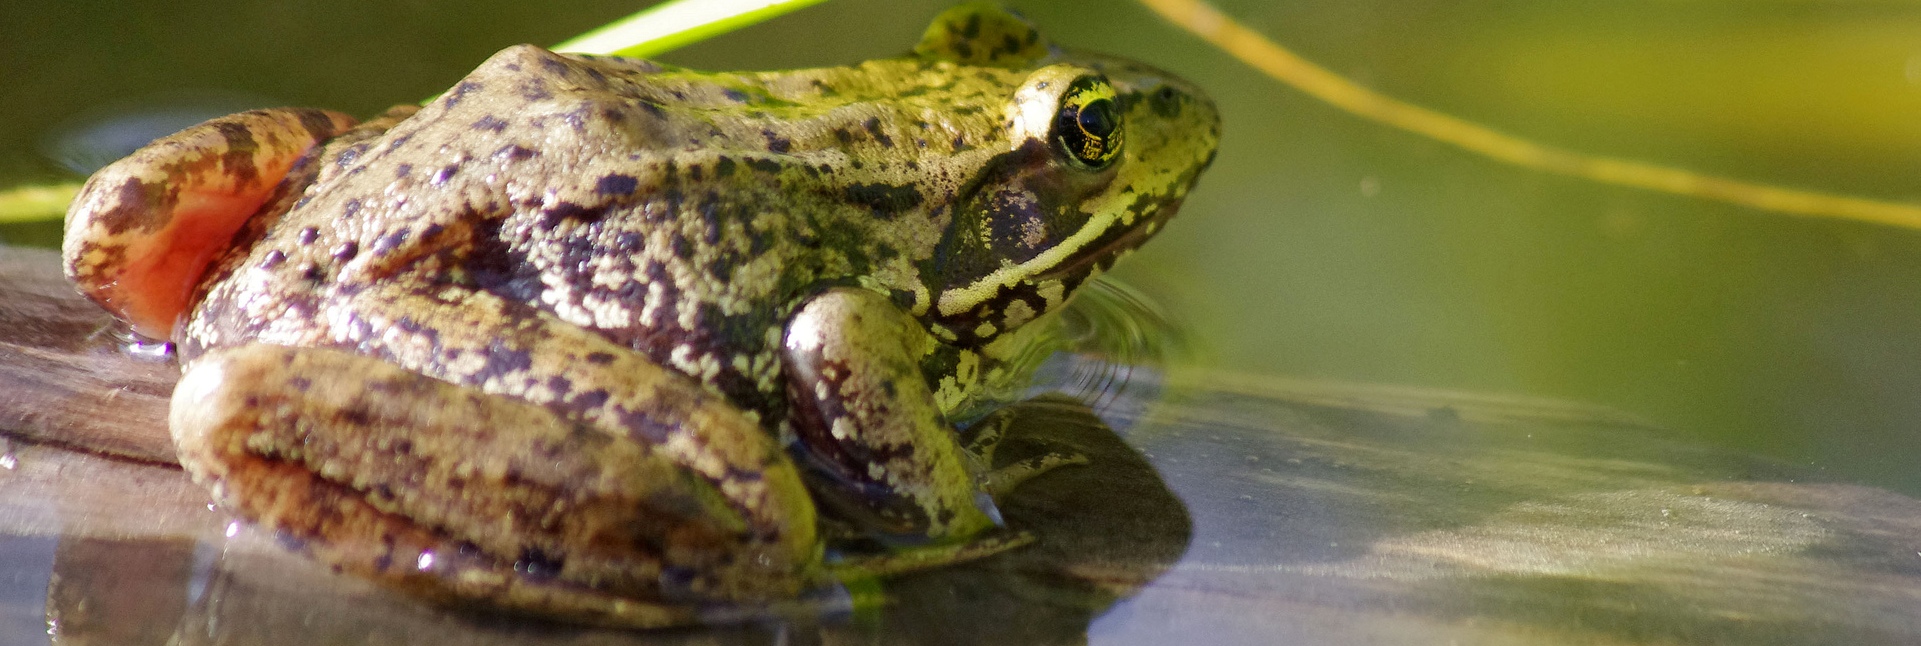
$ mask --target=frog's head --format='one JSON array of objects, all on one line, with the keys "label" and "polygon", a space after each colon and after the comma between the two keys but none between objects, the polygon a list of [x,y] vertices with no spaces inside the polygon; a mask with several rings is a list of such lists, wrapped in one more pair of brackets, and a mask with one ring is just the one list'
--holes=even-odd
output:
[{"label": "frog's head", "polygon": [[921,273],[930,300],[924,316],[941,334],[961,343],[984,341],[1061,306],[1073,291],[1154,234],[1173,215],[1203,169],[1212,161],[1220,133],[1217,108],[1199,89],[1170,74],[1126,59],[1052,48],[1026,21],[997,8],[968,4],[944,13],[929,29],[916,54],[967,64],[1029,70],[1004,105],[1005,150],[983,165],[952,205],[953,223]]}]

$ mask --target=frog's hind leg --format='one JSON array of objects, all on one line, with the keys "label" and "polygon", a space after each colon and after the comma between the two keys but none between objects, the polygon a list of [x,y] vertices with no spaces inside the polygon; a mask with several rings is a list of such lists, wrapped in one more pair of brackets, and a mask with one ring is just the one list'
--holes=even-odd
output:
[{"label": "frog's hind leg", "polygon": [[184,466],[226,506],[291,540],[301,550],[337,567],[431,596],[488,602],[505,608],[627,626],[662,626],[694,622],[701,591],[683,591],[683,598],[662,597],[679,569],[722,568],[733,554],[700,552],[739,543],[740,520],[720,503],[721,495],[639,443],[586,431],[542,407],[432,379],[379,360],[333,350],[250,345],[207,353],[190,364],[175,394],[171,424]]}]

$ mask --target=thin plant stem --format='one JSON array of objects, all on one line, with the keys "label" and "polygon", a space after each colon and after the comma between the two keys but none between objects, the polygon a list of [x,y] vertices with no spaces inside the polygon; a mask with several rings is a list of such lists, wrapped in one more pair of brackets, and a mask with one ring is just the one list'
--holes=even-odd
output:
[{"label": "thin plant stem", "polygon": [[1587,154],[1539,143],[1393,98],[1362,86],[1305,59],[1239,23],[1202,0],[1138,0],[1162,16],[1270,77],[1351,114],[1442,142],[1511,165],[1608,184],[1632,187],[1734,204],[1794,216],[1837,219],[1921,229],[1921,206],[1767,185],[1634,160]]}]

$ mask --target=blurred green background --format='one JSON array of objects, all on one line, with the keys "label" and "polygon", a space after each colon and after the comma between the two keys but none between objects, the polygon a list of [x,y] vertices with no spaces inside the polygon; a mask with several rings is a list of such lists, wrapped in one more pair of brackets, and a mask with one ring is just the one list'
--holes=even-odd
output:
[{"label": "blurred green background", "polygon": [[[1504,166],[1343,114],[1252,72],[1127,1],[1014,2],[1059,42],[1131,55],[1179,72],[1213,91],[1227,120],[1219,159],[1174,226],[1117,272],[1167,307],[1195,342],[1199,368],[1540,395],[1608,404],[1662,423],[1677,435],[1814,467],[1836,479],[1921,492],[1921,231],[1792,218],[1715,203],[1604,186]],[[1229,0],[1221,8],[1309,58],[1391,95],[1548,143],[1760,181],[1888,199],[1921,200],[1921,2],[1750,0],[1471,1],[1351,0],[1283,3]],[[499,47],[516,42],[554,43],[639,8],[636,2],[97,2],[7,0],[0,12],[0,186],[64,179],[151,119],[192,120],[241,108],[278,104],[326,106],[363,114],[435,94]],[[904,52],[944,1],[839,0],[663,57],[676,64],[715,69],[831,65]],[[0,241],[53,245],[57,227],[2,226]]]}]

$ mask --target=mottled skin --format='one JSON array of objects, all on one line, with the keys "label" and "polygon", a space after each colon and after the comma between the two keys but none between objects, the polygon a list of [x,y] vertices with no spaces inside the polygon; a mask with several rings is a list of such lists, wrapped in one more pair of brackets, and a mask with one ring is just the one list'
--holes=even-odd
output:
[{"label": "mottled skin", "polygon": [[[170,421],[184,464],[227,506],[337,566],[428,593],[598,621],[656,626],[693,620],[701,607],[752,605],[795,595],[823,580],[822,548],[848,529],[890,543],[963,541],[995,525],[983,450],[963,446],[947,417],[992,376],[1012,330],[1059,308],[1075,289],[1161,226],[1212,156],[1219,125],[1212,105],[1191,85],[1130,61],[1053,49],[1023,20],[977,5],[944,13],[912,56],[837,68],[761,73],[698,73],[636,60],[558,55],[527,45],[505,49],[424,109],[402,108],[325,141],[240,215],[229,249],[193,274],[179,311],[155,304],[139,330],[177,340],[185,371]],[[137,156],[98,173],[69,217],[68,274],[90,294],[127,282],[128,253],[172,213],[127,217],[133,207],[112,198],[219,182],[155,171],[177,157]],[[238,114],[198,128],[246,120],[308,124],[296,112]],[[207,172],[230,176],[245,168],[238,162]],[[125,299],[95,298],[125,314]]]}]

